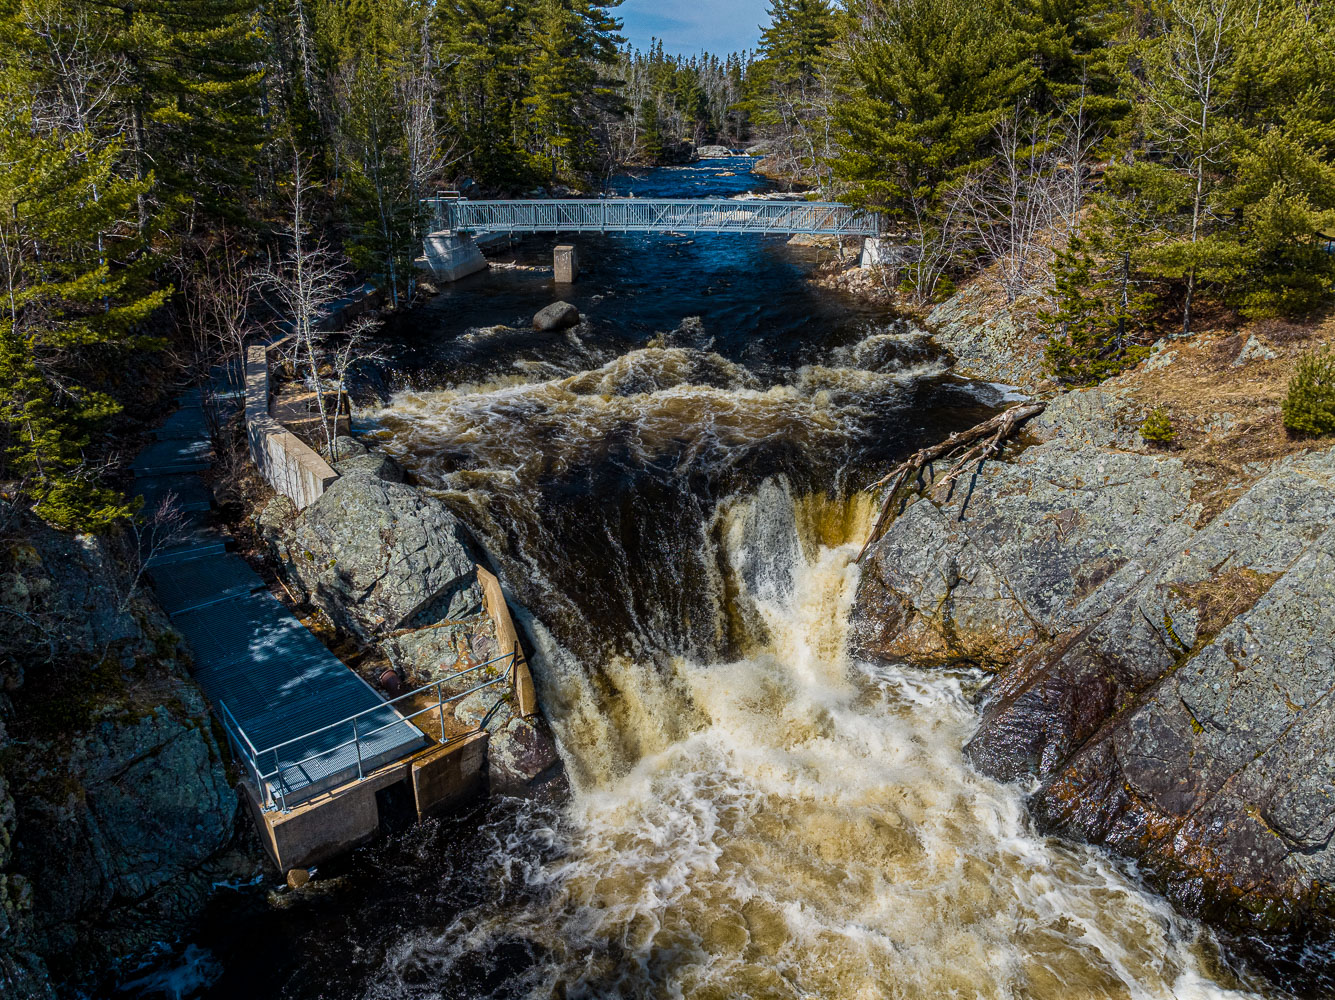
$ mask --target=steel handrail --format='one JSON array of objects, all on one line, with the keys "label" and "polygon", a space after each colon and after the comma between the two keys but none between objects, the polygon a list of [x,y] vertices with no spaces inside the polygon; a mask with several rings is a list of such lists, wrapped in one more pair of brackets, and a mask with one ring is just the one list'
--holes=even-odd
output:
[{"label": "steel handrail", "polygon": [[716,198],[684,199],[506,199],[472,202],[440,198],[423,199],[446,229],[508,231],[670,231],[689,229],[700,231],[765,233],[780,232],[828,233],[832,235],[879,236],[883,228],[880,216],[872,210],[833,202],[758,200],[747,202]]},{"label": "steel handrail", "polygon": [[[238,729],[256,756],[272,753],[326,731],[351,723],[362,716],[377,712],[387,707],[393,707],[396,703],[420,694],[443,683],[444,679],[421,686],[412,691],[333,723],[310,731],[302,735],[271,746],[262,751],[255,751],[252,743],[238,724]],[[516,654],[511,652],[481,663],[452,675],[449,680],[465,676],[506,659],[513,659]]]},{"label": "steel handrail", "polygon": [[[437,702],[406,716],[401,716],[394,721],[367,734],[359,735],[354,727],[354,738],[295,761],[275,762],[275,770],[268,772],[261,772],[256,761],[253,769],[261,786],[277,780],[279,797],[282,808],[286,811],[286,785],[282,772],[300,767],[325,756],[354,745],[358,746],[358,781],[363,780],[363,759],[360,752],[361,741],[384,731],[409,723],[418,716],[441,708],[445,705],[462,700],[477,692],[509,680],[513,674],[513,661],[511,667],[502,675],[448,698],[438,698]],[[446,745],[454,741],[445,735],[442,721],[441,744]],[[445,683],[444,679],[426,687],[439,687]]]}]

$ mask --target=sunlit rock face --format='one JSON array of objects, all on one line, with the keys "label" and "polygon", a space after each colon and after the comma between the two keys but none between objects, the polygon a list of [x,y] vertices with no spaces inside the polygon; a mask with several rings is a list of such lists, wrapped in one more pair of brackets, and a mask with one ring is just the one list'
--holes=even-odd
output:
[{"label": "sunlit rock face", "polygon": [[977,664],[997,672],[967,756],[984,771],[1007,780],[1032,775],[1042,781],[1033,803],[1043,825],[1114,849],[1141,862],[1148,877],[1176,901],[1241,933],[1283,934],[1279,944],[1311,968],[1301,949],[1330,935],[1330,903],[1321,895],[1335,867],[1330,715],[1335,678],[1335,534],[1335,451],[1320,451],[1278,461],[1238,488],[1235,501],[1203,522],[1192,470],[1172,456],[1121,450],[1121,417],[1094,392],[1067,395],[1036,428],[1043,440],[1008,462],[990,463],[970,485],[909,507],[871,551],[854,613],[855,645],[867,656],[928,665]]}]

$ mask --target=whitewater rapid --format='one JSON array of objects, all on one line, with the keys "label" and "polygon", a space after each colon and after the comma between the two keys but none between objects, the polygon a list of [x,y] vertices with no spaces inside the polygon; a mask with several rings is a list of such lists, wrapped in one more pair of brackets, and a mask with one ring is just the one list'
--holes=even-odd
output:
[{"label": "whitewater rapid", "polygon": [[511,840],[496,842],[492,870],[498,902],[470,910],[443,927],[420,929],[391,950],[370,997],[449,996],[448,984],[487,965],[493,995],[542,997],[819,998],[1203,998],[1241,995],[1216,961],[1211,939],[1099,853],[1035,835],[1024,812],[1023,792],[972,772],[960,754],[976,722],[968,694],[980,678],[855,662],[846,655],[846,624],[859,573],[853,561],[872,514],[870,499],[797,495],[778,477],[720,507],[710,536],[719,539],[722,569],[715,597],[751,621],[752,645],[728,663],[678,657],[610,663],[602,681],[549,637],[534,663],[575,787],[572,800],[556,814],[536,807],[523,825],[546,845],[536,861]]}]

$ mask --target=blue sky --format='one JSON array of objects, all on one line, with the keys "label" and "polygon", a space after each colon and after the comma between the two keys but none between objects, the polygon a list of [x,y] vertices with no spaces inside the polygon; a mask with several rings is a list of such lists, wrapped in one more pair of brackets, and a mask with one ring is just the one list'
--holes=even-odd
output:
[{"label": "blue sky", "polygon": [[652,36],[662,39],[666,50],[672,53],[688,55],[709,51],[719,54],[757,46],[760,34],[760,25],[767,22],[768,0],[626,0],[614,13],[626,22],[622,34],[637,48],[646,49]]}]

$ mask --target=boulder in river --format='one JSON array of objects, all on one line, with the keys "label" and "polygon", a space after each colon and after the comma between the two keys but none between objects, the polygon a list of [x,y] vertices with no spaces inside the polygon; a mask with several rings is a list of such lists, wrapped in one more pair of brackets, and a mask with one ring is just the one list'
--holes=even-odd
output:
[{"label": "boulder in river", "polygon": [[340,478],[296,519],[288,546],[290,564],[305,590],[336,622],[364,638],[406,627],[416,627],[478,613],[482,603],[476,580],[474,552],[465,528],[442,503],[405,484],[389,482],[366,471],[355,471]]},{"label": "boulder in river", "polygon": [[533,320],[534,329],[541,332],[549,332],[563,330],[576,326],[580,321],[580,314],[578,308],[571,304],[563,301],[559,301],[546,307],[536,314]]},{"label": "boulder in river", "polygon": [[701,159],[724,158],[732,157],[732,152],[728,147],[720,145],[708,145],[699,147],[697,151],[698,155]]},{"label": "boulder in river", "polygon": [[1061,396],[1031,428],[1039,441],[1008,462],[989,462],[974,482],[962,478],[948,498],[920,499],[901,514],[869,552],[854,612],[854,643],[861,655],[924,665],[978,665],[997,672],[967,754],[979,769],[1005,780],[1031,776],[1040,782],[1032,806],[1044,828],[1108,846],[1137,862],[1146,878],[1178,904],[1243,935],[1266,934],[1283,946],[1305,936],[1335,933],[1335,836],[1335,614],[1335,448],[1281,458],[1232,491],[1221,510],[1209,517],[1200,499],[1198,474],[1180,458],[1154,451],[1128,452],[1137,415],[1109,393],[1093,390]]}]

